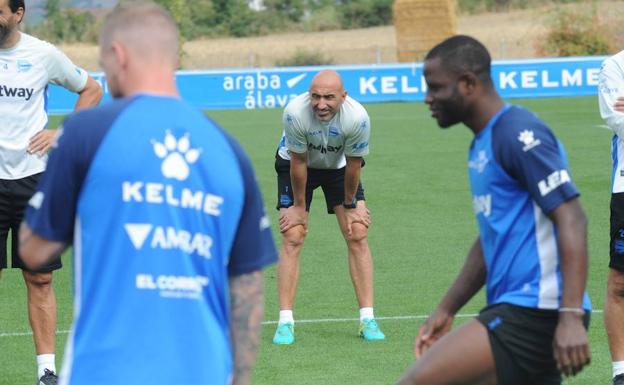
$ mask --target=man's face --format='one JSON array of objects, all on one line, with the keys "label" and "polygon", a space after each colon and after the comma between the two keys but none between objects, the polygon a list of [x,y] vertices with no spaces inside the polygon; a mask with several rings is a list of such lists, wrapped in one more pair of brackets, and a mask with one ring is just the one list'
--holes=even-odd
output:
[{"label": "man's face", "polygon": [[428,89],[425,99],[425,102],[429,107],[432,117],[437,120],[438,125],[443,128],[446,128],[463,121],[466,114],[466,102],[459,90],[459,82],[456,76],[445,70],[441,63],[440,58],[434,58],[425,61],[424,70],[424,74]]},{"label": "man's face", "polygon": [[327,122],[333,118],[341,106],[344,101],[346,94],[338,85],[334,86],[320,85],[313,85],[309,90],[312,108],[315,115],[320,121]]},{"label": "man's face", "polygon": [[112,97],[115,98],[122,97],[119,85],[118,68],[119,68],[113,47],[109,44],[104,44],[100,43],[100,55],[99,62],[100,66],[105,73],[108,90]]},{"label": "man's face", "polygon": [[23,8],[19,8],[14,14],[9,7],[9,0],[0,0],[0,47],[3,47],[12,34],[17,30],[17,26],[21,21],[24,12]]}]

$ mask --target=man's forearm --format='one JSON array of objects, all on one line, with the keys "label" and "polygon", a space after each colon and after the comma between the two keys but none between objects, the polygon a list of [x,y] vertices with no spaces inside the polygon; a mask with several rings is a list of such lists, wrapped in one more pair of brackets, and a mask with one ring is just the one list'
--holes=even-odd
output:
[{"label": "man's forearm", "polygon": [[262,272],[257,271],[249,274],[244,274],[230,278],[230,300],[231,306],[230,317],[230,327],[234,361],[232,385],[246,385],[251,383],[252,370],[256,360],[263,311]]},{"label": "man's forearm", "polygon": [[459,275],[442,300],[439,306],[453,315],[473,297],[481,288],[485,284],[486,274],[486,269],[483,257],[483,253],[481,245],[480,238],[477,238],[469,251],[465,262]]},{"label": "man's forearm", "polygon": [[79,94],[78,99],[74,107],[75,112],[76,111],[83,108],[93,107],[97,105],[101,99],[103,94],[101,86],[92,77],[88,77],[86,86]]},{"label": "man's forearm", "polygon": [[557,227],[558,235],[558,245],[561,261],[561,269],[563,281],[563,289],[561,303],[561,307],[572,308],[580,308],[582,305],[587,277],[588,260],[587,249],[587,221],[585,215],[582,210],[578,198],[563,204],[553,211],[551,216]]},{"label": "man's forearm", "polygon": [[305,195],[307,179],[307,161],[305,155],[297,154],[292,154],[291,159],[290,173],[294,205],[300,207],[305,207]]},{"label": "man's forearm", "polygon": [[352,201],[356,194],[358,185],[360,180],[361,168],[361,164],[362,158],[355,158],[347,157],[347,164],[345,170],[345,193],[344,200],[347,204]]}]

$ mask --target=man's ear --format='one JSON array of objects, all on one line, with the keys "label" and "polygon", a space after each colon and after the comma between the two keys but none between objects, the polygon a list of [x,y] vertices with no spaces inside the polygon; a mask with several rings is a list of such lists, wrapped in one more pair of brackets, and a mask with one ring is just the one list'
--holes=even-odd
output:
[{"label": "man's ear", "polygon": [[475,74],[471,72],[466,72],[459,76],[458,81],[458,85],[460,92],[464,95],[472,95],[476,90],[479,84],[479,80]]},{"label": "man's ear", "polygon": [[119,69],[125,69],[128,67],[128,63],[129,57],[126,49],[123,45],[116,41],[111,42],[111,49],[117,65]]},{"label": "man's ear", "polygon": [[18,20],[18,24],[20,24],[22,21],[25,13],[25,9],[23,7],[19,7],[15,13],[15,16],[16,14]]}]

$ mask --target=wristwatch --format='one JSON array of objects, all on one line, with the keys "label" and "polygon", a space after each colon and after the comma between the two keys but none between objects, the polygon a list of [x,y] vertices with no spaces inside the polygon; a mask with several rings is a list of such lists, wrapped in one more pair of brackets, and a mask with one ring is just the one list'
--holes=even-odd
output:
[{"label": "wristwatch", "polygon": [[355,209],[357,206],[357,199],[354,197],[351,203],[345,203],[343,200],[342,205],[345,209]]}]

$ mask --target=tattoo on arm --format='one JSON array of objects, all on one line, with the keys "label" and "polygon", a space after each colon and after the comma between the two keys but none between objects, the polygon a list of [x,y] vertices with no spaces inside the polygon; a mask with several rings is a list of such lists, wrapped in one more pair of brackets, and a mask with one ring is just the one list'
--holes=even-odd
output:
[{"label": "tattoo on arm", "polygon": [[252,370],[255,363],[259,340],[261,324],[264,309],[263,298],[262,271],[257,271],[248,274],[244,274],[230,278],[230,297],[231,313],[230,326],[234,363],[232,385],[245,385],[250,384]]}]

